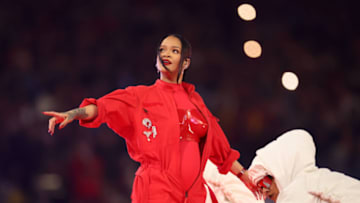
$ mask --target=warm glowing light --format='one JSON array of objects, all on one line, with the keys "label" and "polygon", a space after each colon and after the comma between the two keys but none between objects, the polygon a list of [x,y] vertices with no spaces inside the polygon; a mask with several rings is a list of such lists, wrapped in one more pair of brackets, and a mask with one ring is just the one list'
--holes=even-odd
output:
[{"label": "warm glowing light", "polygon": [[298,77],[294,73],[290,72],[285,72],[284,74],[283,72],[282,79],[282,85],[288,90],[293,91],[298,87],[299,83]]},{"label": "warm glowing light", "polygon": [[258,42],[253,40],[248,40],[250,41],[245,42],[243,48],[246,55],[251,58],[257,58],[261,56],[262,50],[261,46]]},{"label": "warm glowing light", "polygon": [[246,21],[250,21],[255,19],[256,17],[256,11],[254,7],[252,5],[248,4],[243,4],[239,6],[237,10],[238,12],[239,17],[244,20]]},{"label": "warm glowing light", "polygon": [[44,175],[40,175],[37,179],[37,187],[42,190],[59,190],[62,186],[62,181],[60,176],[56,174],[42,174]]}]

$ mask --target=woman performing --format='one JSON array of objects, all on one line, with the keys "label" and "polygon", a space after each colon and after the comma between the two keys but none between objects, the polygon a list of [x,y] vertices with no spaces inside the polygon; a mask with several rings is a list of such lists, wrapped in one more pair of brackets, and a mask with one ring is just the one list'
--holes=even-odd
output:
[{"label": "woman performing", "polygon": [[[168,203],[183,202],[198,203],[206,201],[205,181],[202,177],[206,162],[209,158],[216,165],[220,173],[226,174],[229,170],[241,179],[254,194],[258,194],[256,188],[251,184],[246,172],[241,164],[237,160],[240,155],[238,151],[231,149],[227,139],[217,121],[205,105],[201,97],[195,90],[194,85],[183,82],[184,71],[189,68],[191,60],[191,46],[188,41],[179,35],[173,34],[164,37],[160,42],[157,53],[156,66],[160,74],[160,79],[156,80],[155,84],[148,86],[130,86],[125,89],[116,90],[98,99],[90,98],[84,99],[79,108],[63,112],[46,111],[44,115],[53,116],[49,120],[49,133],[53,135],[56,124],[60,123],[59,128],[61,129],[74,120],[79,120],[81,126],[93,128],[99,127],[102,123],[106,123],[113,131],[126,140],[128,152],[130,157],[141,164],[136,173],[131,197],[133,203],[155,203],[164,202]],[[216,202],[215,196],[212,194],[212,201]]]}]

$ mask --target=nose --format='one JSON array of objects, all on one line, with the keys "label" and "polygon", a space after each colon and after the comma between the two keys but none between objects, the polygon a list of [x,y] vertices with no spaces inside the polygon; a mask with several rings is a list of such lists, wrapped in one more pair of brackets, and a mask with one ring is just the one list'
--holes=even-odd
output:
[{"label": "nose", "polygon": [[166,57],[170,57],[170,51],[168,50],[164,50],[161,54],[161,58]]}]

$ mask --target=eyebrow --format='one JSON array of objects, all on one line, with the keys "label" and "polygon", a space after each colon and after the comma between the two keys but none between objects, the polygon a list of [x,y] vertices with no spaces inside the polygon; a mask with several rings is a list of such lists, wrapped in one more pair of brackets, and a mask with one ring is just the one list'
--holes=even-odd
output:
[{"label": "eyebrow", "polygon": [[[176,48],[180,49],[180,47],[178,46],[171,46],[171,48]],[[159,47],[163,47],[167,45],[162,45]]]}]

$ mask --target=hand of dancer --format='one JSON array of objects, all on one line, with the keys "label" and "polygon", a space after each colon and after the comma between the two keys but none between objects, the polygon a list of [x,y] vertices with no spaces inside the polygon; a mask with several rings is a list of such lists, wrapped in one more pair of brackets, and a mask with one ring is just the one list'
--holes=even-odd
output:
[{"label": "hand of dancer", "polygon": [[55,126],[60,123],[59,128],[60,129],[64,128],[68,123],[72,122],[75,118],[75,113],[71,113],[71,111],[65,112],[46,111],[42,114],[49,116],[53,116],[49,119],[48,130],[48,134],[49,132],[52,136],[54,134]]},{"label": "hand of dancer", "polygon": [[263,177],[260,181],[259,180],[257,184],[257,188],[259,188],[262,192],[264,198],[265,198],[271,194],[272,194],[271,191],[272,179],[268,176]]},{"label": "hand of dancer", "polygon": [[253,184],[248,175],[248,173],[244,168],[237,176],[254,195],[257,200],[261,200],[264,199],[263,193],[260,187],[257,187],[257,186]]}]

